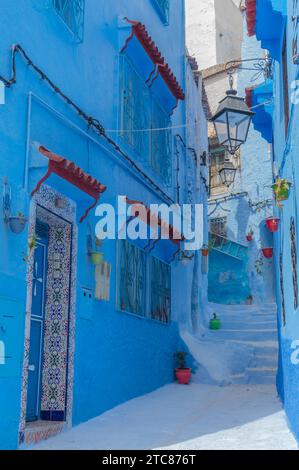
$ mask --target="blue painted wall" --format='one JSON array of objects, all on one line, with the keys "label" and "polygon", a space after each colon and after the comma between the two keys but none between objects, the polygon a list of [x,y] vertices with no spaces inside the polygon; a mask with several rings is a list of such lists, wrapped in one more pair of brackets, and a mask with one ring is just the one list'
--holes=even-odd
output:
[{"label": "blue painted wall", "polygon": [[[93,0],[86,1],[84,41],[78,45],[52,7],[50,0],[13,0],[1,3],[0,12],[1,33],[0,42],[1,60],[0,75],[9,78],[11,74],[11,45],[19,43],[39,67],[71,98],[89,114],[99,119],[106,129],[119,129],[119,52],[130,32],[130,27],[122,20],[125,16],[145,23],[184,90],[187,70],[185,59],[184,21],[184,1],[176,0],[171,2],[169,24],[163,25],[152,0],[113,1]],[[117,312],[116,307],[116,241],[105,241],[103,248],[105,258],[112,266],[110,302],[85,301],[81,287],[94,288],[94,268],[90,265],[87,254],[86,241],[89,230],[86,222],[79,226],[74,395],[73,408],[73,424],[77,424],[142,393],[148,392],[173,380],[173,354],[181,345],[178,332],[178,320],[191,323],[191,300],[193,261],[187,267],[176,261],[172,269],[172,322],[169,326]],[[75,112],[70,109],[24,62],[18,54],[16,58],[17,83],[6,91],[6,102],[0,109],[0,178],[6,176],[12,188],[12,210],[14,214],[21,211],[28,216],[31,190],[45,172],[45,168],[27,169],[36,163],[35,143],[39,142],[54,151],[74,161],[108,187],[101,201],[114,204],[118,195],[125,194],[146,204],[165,202],[159,193],[141,177],[102,139],[90,130]],[[19,424],[26,293],[26,264],[22,260],[22,253],[27,252],[27,229],[20,235],[11,234],[1,217],[0,224],[1,253],[0,258],[0,325],[4,325],[5,332],[6,354],[11,357],[4,366],[0,366],[0,449],[15,449],[18,445],[18,428]],[[179,132],[186,146],[180,146],[181,171],[179,175],[179,183],[182,189],[182,202],[188,202],[188,167],[192,169],[192,156],[185,150],[191,138],[182,127]],[[110,134],[133,159],[137,160],[140,167],[153,178],[170,197],[176,200],[175,182],[170,188],[155,177],[148,164],[134,154],[114,132]],[[88,202],[66,183],[53,179],[52,185],[76,201],[79,217],[85,209]],[[200,109],[200,142],[196,144],[199,152],[207,149],[206,119]],[[181,102],[172,117],[172,124],[177,127],[185,123],[187,112],[185,102]],[[201,91],[191,82],[186,91],[191,103],[193,96],[197,96],[196,106],[201,105]],[[194,190],[194,200],[206,203],[206,194],[200,179]],[[6,320],[1,315],[9,311],[15,325],[6,327]],[[88,220],[93,230],[97,220],[92,213]],[[173,134],[173,158],[175,162],[175,138]],[[182,293],[182,276],[185,281]],[[201,305],[205,298],[202,293]]]},{"label": "blue painted wall", "polygon": [[[292,188],[288,201],[284,202],[282,210],[276,209],[276,213],[281,219],[280,229],[274,238],[275,254],[276,294],[278,305],[278,315],[280,352],[277,385],[279,394],[284,404],[290,425],[297,438],[299,438],[299,423],[298,419],[299,407],[298,402],[299,368],[295,344],[299,337],[299,323],[298,308],[295,308],[294,301],[293,270],[292,265],[290,227],[291,216],[295,219],[296,240],[297,252],[299,227],[298,222],[298,166],[297,162],[299,143],[299,136],[297,127],[298,117],[298,105],[296,100],[298,84],[293,81],[298,79],[298,66],[293,61],[293,43],[298,37],[298,26],[294,29],[293,15],[298,15],[298,11],[293,11],[293,4],[291,0],[286,1],[274,0],[265,2],[258,0],[257,5],[257,16],[256,35],[261,41],[262,47],[269,50],[271,58],[275,59],[273,76],[274,88],[273,98],[274,102],[273,125],[272,129],[274,137],[273,150],[275,175],[289,179],[292,183]],[[287,93],[289,97],[289,105],[290,121],[287,133],[285,129],[285,120],[284,97]],[[284,37],[286,37],[286,62],[288,83],[283,83],[283,59],[282,61]],[[280,266],[280,256],[282,256],[282,277]],[[286,306],[283,310],[283,301]]]}]

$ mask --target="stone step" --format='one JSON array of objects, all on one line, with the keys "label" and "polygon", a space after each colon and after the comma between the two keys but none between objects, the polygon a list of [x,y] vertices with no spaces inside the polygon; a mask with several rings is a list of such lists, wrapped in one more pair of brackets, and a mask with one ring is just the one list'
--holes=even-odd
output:
[{"label": "stone step", "polygon": [[255,341],[266,341],[271,340],[275,341],[277,337],[277,330],[267,330],[269,329],[263,330],[262,329],[246,330],[220,329],[222,330],[211,331],[211,335],[219,339],[226,340],[224,339],[231,340],[236,339],[240,340]]}]

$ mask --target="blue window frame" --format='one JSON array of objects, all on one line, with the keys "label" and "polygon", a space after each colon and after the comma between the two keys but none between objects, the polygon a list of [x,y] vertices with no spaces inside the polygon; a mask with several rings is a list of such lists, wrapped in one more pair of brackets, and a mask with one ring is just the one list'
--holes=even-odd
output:
[{"label": "blue window frame", "polygon": [[153,4],[154,2],[155,7],[158,12],[161,19],[164,24],[167,24],[169,20],[169,0],[152,0]]},{"label": "blue window frame", "polygon": [[78,42],[82,42],[84,33],[84,18],[85,4],[85,0],[53,0],[54,9],[74,36]]},{"label": "blue window frame", "polygon": [[122,75],[121,84],[121,121],[122,137],[127,144],[131,146],[142,160],[148,162],[153,171],[158,175],[163,183],[167,186],[171,186],[172,178],[172,167],[171,128],[171,121],[170,117],[160,105],[154,95],[132,65],[131,62],[125,55],[121,55],[121,62]]},{"label": "blue window frame", "polygon": [[171,269],[170,265],[163,262],[157,258],[153,257],[151,259],[151,266],[150,270],[151,276],[151,287],[150,310],[151,319],[159,321],[163,323],[170,323],[171,315]]}]

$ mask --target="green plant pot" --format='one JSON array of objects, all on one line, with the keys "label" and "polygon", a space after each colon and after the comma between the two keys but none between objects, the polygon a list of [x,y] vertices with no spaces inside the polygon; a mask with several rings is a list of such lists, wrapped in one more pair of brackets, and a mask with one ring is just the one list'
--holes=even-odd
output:
[{"label": "green plant pot", "polygon": [[280,201],[284,201],[288,199],[289,197],[290,192],[290,188],[281,187],[277,193],[277,189],[276,185],[273,185],[273,189],[277,200]]},{"label": "green plant pot", "polygon": [[210,322],[210,329],[213,330],[220,330],[222,325],[220,319],[211,319]]},{"label": "green plant pot", "polygon": [[96,265],[100,265],[103,261],[104,258],[103,253],[98,252],[94,252],[90,254],[91,263],[96,266]]}]

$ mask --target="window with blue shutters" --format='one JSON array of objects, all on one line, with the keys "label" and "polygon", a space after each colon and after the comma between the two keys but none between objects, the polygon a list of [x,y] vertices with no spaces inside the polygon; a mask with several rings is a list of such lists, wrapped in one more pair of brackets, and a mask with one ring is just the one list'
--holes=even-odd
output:
[{"label": "window with blue shutters", "polygon": [[152,0],[156,9],[158,12],[161,19],[164,24],[167,24],[169,20],[169,0]]},{"label": "window with blue shutters", "polygon": [[82,42],[84,33],[84,20],[85,0],[53,0],[54,9],[74,36],[78,42]]},{"label": "window with blue shutters", "polygon": [[121,101],[122,117],[121,121],[122,137],[126,143],[132,147],[142,161],[147,162],[150,167],[166,186],[170,186],[172,178],[172,167],[171,128],[171,120],[169,115],[165,111],[140,75],[138,74],[133,65],[124,54],[121,58],[122,62],[122,72]]}]

